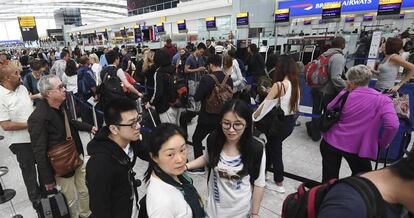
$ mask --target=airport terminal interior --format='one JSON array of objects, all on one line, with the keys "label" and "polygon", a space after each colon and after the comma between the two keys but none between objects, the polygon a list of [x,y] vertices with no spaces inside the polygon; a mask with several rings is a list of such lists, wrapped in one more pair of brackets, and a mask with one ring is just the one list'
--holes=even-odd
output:
[{"label": "airport terminal interior", "polygon": [[371,217],[414,217],[414,152],[412,136],[414,117],[414,0],[84,0],[7,0],[0,3],[0,218],[78,218],[145,218],[195,217],[232,218]]}]

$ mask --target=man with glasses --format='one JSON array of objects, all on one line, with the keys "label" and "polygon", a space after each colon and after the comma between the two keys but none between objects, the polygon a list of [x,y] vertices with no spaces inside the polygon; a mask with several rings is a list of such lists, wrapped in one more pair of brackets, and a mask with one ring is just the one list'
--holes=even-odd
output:
[{"label": "man with glasses", "polygon": [[40,191],[37,179],[35,163],[29,135],[27,121],[30,115],[33,111],[33,103],[30,98],[29,93],[25,87],[20,83],[20,71],[12,67],[12,65],[0,66],[0,126],[5,132],[6,139],[10,144],[10,150],[15,154],[20,167],[29,198],[32,203],[35,210],[37,209],[40,199]]},{"label": "man with glasses", "polygon": [[149,155],[145,148],[141,142],[140,124],[141,118],[137,110],[137,106],[135,102],[126,98],[119,98],[111,101],[104,107],[104,119],[106,124],[88,145],[87,150],[90,157],[86,169],[86,179],[90,197],[90,206],[94,217],[105,218],[119,217],[120,218],[130,218],[132,214],[137,214],[137,210],[136,203],[138,199],[137,187],[139,186],[139,182],[134,179],[135,174],[132,169],[135,164],[137,156],[141,159],[149,161]]},{"label": "man with glasses", "polygon": [[[28,126],[33,150],[36,162],[38,166],[39,177],[41,186],[45,188],[47,194],[54,191],[58,185],[61,191],[65,196],[70,209],[71,218],[88,217],[92,214],[89,208],[89,196],[85,181],[85,163],[73,171],[63,176],[55,176],[54,172],[47,154],[49,148],[66,141],[67,138],[65,128],[65,113],[68,118],[69,122],[70,131],[81,159],[83,159],[84,152],[82,143],[79,136],[78,131],[86,131],[96,133],[97,129],[89,124],[71,119],[68,111],[65,105],[66,93],[66,88],[57,75],[48,75],[40,78],[38,82],[38,87],[43,99],[39,102],[34,111],[30,116],[28,122]],[[79,198],[79,205],[77,202]]]}]

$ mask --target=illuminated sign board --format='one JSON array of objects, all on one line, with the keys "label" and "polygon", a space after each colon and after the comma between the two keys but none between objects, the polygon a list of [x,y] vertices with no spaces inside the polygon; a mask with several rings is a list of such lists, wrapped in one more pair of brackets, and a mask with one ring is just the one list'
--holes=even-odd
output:
[{"label": "illuminated sign board", "polygon": [[156,24],[157,32],[160,33],[165,33],[164,25],[165,24],[161,22]]},{"label": "illuminated sign board", "polygon": [[379,3],[377,16],[387,15],[399,15],[401,11],[402,4],[402,0],[380,0]]},{"label": "illuminated sign board", "polygon": [[304,21],[304,25],[311,25],[312,23],[312,19],[305,19]]},{"label": "illuminated sign board", "polygon": [[354,22],[355,20],[355,16],[353,15],[349,15],[345,17],[345,22]]},{"label": "illuminated sign board", "polygon": [[236,22],[237,26],[248,26],[249,24],[249,16],[248,12],[240,12],[242,13],[237,13],[236,18]]},{"label": "illuminated sign board", "polygon": [[280,9],[275,11],[275,21],[276,23],[280,23],[289,22],[290,20],[289,9]]},{"label": "illuminated sign board", "polygon": [[18,21],[22,36],[23,41],[34,41],[39,40],[39,38],[36,25],[35,17],[33,16],[21,16],[23,17],[18,17]]},{"label": "illuminated sign board", "polygon": [[363,21],[372,21],[374,16],[374,14],[365,14],[363,17]]},{"label": "illuminated sign board", "polygon": [[125,27],[121,27],[120,30],[121,35],[122,37],[126,37],[127,35],[126,28]]},{"label": "illuminated sign board", "polygon": [[401,13],[400,15],[400,19],[404,19],[405,15],[405,13]]},{"label": "illuminated sign board", "polygon": [[139,43],[142,42],[142,34],[140,26],[136,25],[135,27],[134,25],[134,39],[135,43]]},{"label": "illuminated sign board", "polygon": [[204,20],[206,20],[206,26],[207,30],[212,30],[216,29],[216,17],[208,17]]},{"label": "illuminated sign board", "polygon": [[325,20],[333,19],[337,19],[341,17],[341,2],[328,2],[323,5],[322,14],[322,19]]},{"label": "illuminated sign board", "polygon": [[[335,1],[335,0],[290,0],[288,1],[278,1],[278,8],[290,8],[290,17],[305,16],[314,15],[318,15],[322,14],[323,7],[324,3]],[[379,4],[380,0],[337,0],[337,1],[342,3],[342,13],[350,13],[372,11],[377,11]],[[414,0],[402,0],[402,8],[414,8]]]},{"label": "illuminated sign board", "polygon": [[177,20],[177,25],[178,29],[180,32],[183,31],[187,31],[186,25],[186,21],[184,20],[179,20],[178,22]]}]

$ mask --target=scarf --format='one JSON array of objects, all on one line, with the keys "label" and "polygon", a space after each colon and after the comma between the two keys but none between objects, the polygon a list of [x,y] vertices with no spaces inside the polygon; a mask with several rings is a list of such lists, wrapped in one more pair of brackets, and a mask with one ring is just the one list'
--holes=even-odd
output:
[{"label": "scarf", "polygon": [[193,216],[193,218],[202,218],[207,217],[203,207],[202,201],[197,191],[194,187],[192,183],[193,183],[191,178],[185,174],[179,175],[178,174],[178,178],[181,183],[181,184],[175,180],[170,176],[163,171],[156,165],[154,167],[154,173],[164,182],[175,187],[176,188],[182,193],[186,202],[188,203],[192,210]]}]

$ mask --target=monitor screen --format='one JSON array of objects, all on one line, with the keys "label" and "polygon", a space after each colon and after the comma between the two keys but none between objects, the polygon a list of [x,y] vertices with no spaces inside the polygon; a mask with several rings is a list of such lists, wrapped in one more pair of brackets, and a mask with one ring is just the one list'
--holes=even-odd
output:
[{"label": "monitor screen", "polygon": [[275,15],[275,22],[278,23],[289,22],[290,20],[290,18],[289,9],[282,9],[280,10],[276,10]]},{"label": "monitor screen", "polygon": [[239,17],[241,18],[237,18],[237,26],[241,26],[248,25],[249,23],[249,18],[247,17]]},{"label": "monitor screen", "polygon": [[157,31],[159,33],[164,33],[165,32],[164,27],[164,25],[156,25]]},{"label": "monitor screen", "polygon": [[369,15],[365,15],[363,18],[363,21],[372,21],[373,20],[373,16]]},{"label": "monitor screen", "polygon": [[341,16],[341,8],[337,8],[333,9],[323,9],[322,14],[322,19],[329,19],[340,18]]},{"label": "monitor screen", "polygon": [[354,22],[355,21],[355,17],[346,17],[345,20],[345,22]]},{"label": "monitor screen", "polygon": [[188,29],[186,27],[186,23],[185,22],[183,23],[179,23],[177,24],[178,28],[179,31]]},{"label": "monitor screen", "polygon": [[304,23],[304,25],[311,25],[312,21],[310,20],[305,20]]},{"label": "monitor screen", "polygon": [[400,19],[404,19],[405,15],[406,14],[400,14]]},{"label": "monitor screen", "polygon": [[397,3],[393,4],[387,4],[379,5],[378,10],[377,16],[386,15],[396,15],[400,14],[401,8],[401,3]]}]

